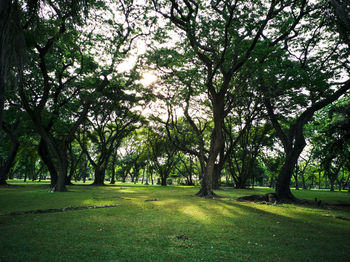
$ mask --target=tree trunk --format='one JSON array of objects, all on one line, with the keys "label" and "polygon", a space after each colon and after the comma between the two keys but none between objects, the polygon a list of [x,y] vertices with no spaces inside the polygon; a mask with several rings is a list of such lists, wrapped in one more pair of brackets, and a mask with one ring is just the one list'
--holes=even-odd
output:
[{"label": "tree trunk", "polygon": [[116,176],[115,172],[115,168],[117,155],[115,154],[113,154],[112,159],[112,164],[111,162],[112,166],[111,168],[112,170],[111,180],[110,184],[115,184],[115,174]]},{"label": "tree trunk", "polygon": [[161,185],[163,186],[167,186],[167,177],[163,176],[161,176]]},{"label": "tree trunk", "polygon": [[95,173],[94,173],[95,175],[93,185],[100,186],[106,185],[104,183],[105,173],[105,169],[101,167],[97,166],[95,166]]},{"label": "tree trunk", "polygon": [[144,183],[145,173],[145,169],[143,169],[142,178],[142,185]]},{"label": "tree trunk", "polygon": [[298,190],[299,190],[298,177],[298,175],[296,171],[294,175],[293,174],[295,181],[295,189]]},{"label": "tree trunk", "polygon": [[295,166],[295,171],[293,175],[295,180],[295,186],[296,190],[299,190],[298,177],[299,171],[299,167],[298,162]]},{"label": "tree trunk", "polygon": [[39,155],[44,163],[47,167],[49,171],[51,179],[50,186],[52,189],[56,185],[58,174],[57,176],[57,171],[54,165],[47,145],[44,139],[42,138],[41,138],[39,143],[38,150]]},{"label": "tree trunk", "polygon": [[211,198],[215,197],[215,193],[213,191],[213,184],[214,166],[214,161],[208,161],[203,177],[200,190],[196,195],[202,197],[206,197]]},{"label": "tree trunk", "polygon": [[55,188],[54,187],[53,192],[66,192],[67,190],[66,185],[66,181],[65,177],[66,171],[65,173],[62,169],[62,171],[60,171],[60,174],[57,180],[57,182]]},{"label": "tree trunk", "polygon": [[296,137],[295,140],[296,140],[293,147],[291,145],[291,150],[287,150],[286,155],[285,161],[280,171],[277,179],[276,190],[276,195],[279,200],[295,200],[295,198],[292,194],[290,190],[290,184],[293,172],[298,159],[306,144],[305,141],[306,140],[302,137]]},{"label": "tree trunk", "polygon": [[59,174],[57,178],[57,181],[55,185],[52,189],[52,192],[66,192],[67,190],[66,186],[66,182],[68,167],[68,161],[64,161],[64,159],[59,165]]},{"label": "tree trunk", "polygon": [[14,130],[18,123],[17,121],[16,123],[10,126],[11,127],[6,127],[4,123],[2,125],[2,130],[0,127],[0,131],[4,130],[7,134],[9,137],[11,141],[11,146],[10,150],[6,159],[0,163],[0,185],[7,185],[6,181],[8,177],[11,168],[14,164],[15,160],[19,147],[19,143],[14,133]]},{"label": "tree trunk", "polygon": [[0,186],[5,185],[7,185],[7,180],[6,182],[7,178],[7,175],[5,171],[4,167],[0,166]]},{"label": "tree trunk", "polygon": [[330,192],[334,192],[334,184],[335,180],[331,179],[330,180]]},{"label": "tree trunk", "polygon": [[321,189],[321,171],[319,171],[319,178],[318,189]]},{"label": "tree trunk", "polygon": [[111,180],[110,184],[115,184],[115,171],[113,167],[112,172]]},{"label": "tree trunk", "polygon": [[[223,128],[223,122],[225,117],[224,112],[224,99],[220,95],[216,95],[212,98],[213,102],[213,111],[214,129],[211,135],[211,139],[210,144],[208,160],[206,164],[201,185],[200,191],[196,195],[201,197],[205,197],[212,198],[216,196],[213,190],[213,183],[215,176],[215,165],[218,157],[224,146],[224,142],[222,130]],[[221,170],[218,171],[221,172]]]},{"label": "tree trunk", "polygon": [[218,189],[220,188],[221,180],[221,170],[223,169],[218,166],[220,165],[215,164],[214,169],[213,187],[213,189]]},{"label": "tree trunk", "polygon": [[303,173],[301,175],[300,173],[302,180],[302,187],[304,190],[307,189],[305,181],[305,177]]},{"label": "tree trunk", "polygon": [[68,185],[74,185],[72,182],[72,178],[73,174],[71,172],[67,177],[66,175],[65,184]]}]

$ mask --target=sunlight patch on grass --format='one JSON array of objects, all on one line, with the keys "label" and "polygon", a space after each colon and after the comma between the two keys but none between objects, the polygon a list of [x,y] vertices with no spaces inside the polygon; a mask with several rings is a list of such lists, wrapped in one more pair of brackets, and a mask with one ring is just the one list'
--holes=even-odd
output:
[{"label": "sunlight patch on grass", "polygon": [[[58,256],[63,261],[231,261],[312,261],[316,258],[320,261],[333,261],[335,256],[340,261],[349,261],[348,238],[350,231],[349,222],[333,218],[341,212],[346,216],[350,216],[349,209],[338,210],[286,204],[273,206],[254,203],[234,201],[237,197],[253,194],[266,193],[272,189],[236,190],[227,187],[216,192],[223,197],[214,200],[195,197],[198,187],[173,187],[145,186],[126,184],[100,187],[84,186],[70,186],[68,193],[53,194],[46,192],[47,185],[29,184],[22,187],[14,187],[8,190],[0,190],[0,200],[1,214],[4,210],[15,211],[85,205],[121,204],[117,207],[47,214],[40,214],[0,217],[1,234],[0,261],[44,261],[56,261]],[[347,202],[346,194],[331,195],[311,191],[297,193],[310,199],[321,196],[326,200],[328,196],[332,200]],[[156,201],[144,201],[148,199],[156,199]]]}]

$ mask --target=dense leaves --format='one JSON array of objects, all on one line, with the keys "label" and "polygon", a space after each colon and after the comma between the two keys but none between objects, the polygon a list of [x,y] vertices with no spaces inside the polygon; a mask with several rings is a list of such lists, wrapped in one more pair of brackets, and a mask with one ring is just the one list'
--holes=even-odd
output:
[{"label": "dense leaves", "polygon": [[[1,131],[0,158],[0,182],[5,184],[8,176],[39,178],[50,177],[52,191],[66,191],[65,185],[73,179],[93,179],[95,185],[103,185],[106,179],[139,182],[159,180],[162,185],[175,182],[191,185],[200,183],[199,196],[214,197],[214,192],[224,180],[238,188],[244,188],[258,184],[275,186],[278,199],[294,199],[289,187],[294,183],[297,188],[301,180],[303,188],[315,184],[334,187],[336,181],[342,189],[349,181],[349,88],[350,35],[349,4],[344,0],[235,1],[155,0],[144,2],[128,0],[90,1],[16,1],[6,0],[0,7],[1,54],[0,81],[0,121]],[[142,85],[142,77],[153,73],[158,79],[147,85]]]}]

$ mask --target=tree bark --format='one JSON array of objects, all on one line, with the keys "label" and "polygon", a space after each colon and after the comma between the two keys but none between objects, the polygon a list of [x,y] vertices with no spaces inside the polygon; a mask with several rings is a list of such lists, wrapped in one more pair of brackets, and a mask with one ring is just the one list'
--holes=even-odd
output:
[{"label": "tree bark", "polygon": [[[215,165],[218,157],[224,146],[223,131],[223,124],[225,116],[224,109],[224,98],[219,94],[215,94],[212,99],[213,101],[213,111],[214,129],[211,135],[211,140],[209,152],[208,160],[206,164],[202,181],[200,191],[196,195],[201,197],[205,197],[212,198],[216,196],[213,190],[213,182],[215,175]],[[221,172],[221,170],[216,170],[216,172]]]},{"label": "tree bark", "polygon": [[167,177],[165,176],[161,176],[161,186],[167,186]]},{"label": "tree bark", "polygon": [[17,121],[16,123],[15,123],[9,127],[6,126],[5,123],[2,123],[2,129],[0,129],[0,131],[3,130],[6,132],[9,137],[11,141],[11,147],[7,157],[0,166],[0,185],[7,185],[6,181],[8,177],[10,170],[14,163],[19,147],[19,143],[14,133],[14,129],[15,129],[18,123]]},{"label": "tree bark", "polygon": [[55,188],[54,187],[57,182],[57,178],[58,176],[57,171],[55,167],[51,158],[51,154],[49,152],[48,146],[43,138],[41,138],[40,141],[38,148],[38,151],[39,155],[44,163],[47,167],[49,171],[51,180],[50,185],[51,188]]},{"label": "tree bark", "polygon": [[290,184],[294,168],[297,162],[298,158],[306,145],[306,143],[304,137],[296,137],[294,146],[291,150],[286,152],[286,158],[284,163],[280,171],[277,179],[276,190],[276,195],[278,199],[283,200],[285,199],[290,200],[295,200],[295,198],[292,194],[290,190]]},{"label": "tree bark", "polygon": [[105,169],[102,167],[95,166],[95,175],[93,185],[99,186],[103,186],[105,185],[104,183],[105,173]]},{"label": "tree bark", "polygon": [[112,168],[111,166],[112,171],[111,180],[110,184],[115,184],[115,174],[116,176],[115,172],[116,158],[116,154],[113,154],[112,159]]}]

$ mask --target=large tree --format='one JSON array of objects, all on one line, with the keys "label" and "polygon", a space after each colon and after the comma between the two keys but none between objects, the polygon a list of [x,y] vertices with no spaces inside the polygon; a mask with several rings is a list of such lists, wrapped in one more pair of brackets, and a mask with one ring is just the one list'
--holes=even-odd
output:
[{"label": "large tree", "polygon": [[75,132],[83,122],[99,94],[107,88],[113,88],[110,81],[117,76],[115,67],[121,63],[128,53],[136,36],[142,33],[139,29],[135,16],[140,16],[140,9],[131,1],[111,1],[107,3],[100,1],[84,1],[84,6],[78,1],[60,1],[54,2],[42,3],[46,11],[44,15],[40,15],[33,21],[29,25],[25,31],[30,61],[22,72],[18,72],[21,78],[19,82],[20,94],[23,105],[33,122],[42,139],[42,149],[50,153],[45,156],[50,156],[52,165],[57,172],[57,182],[52,185],[54,191],[66,191],[65,184],[69,162],[67,156],[69,145],[73,141]]},{"label": "large tree", "polygon": [[[307,0],[283,1],[219,1],[204,2],[192,0],[177,1],[173,0],[152,0],[156,11],[169,21],[177,28],[185,49],[191,49],[194,53],[198,62],[203,69],[200,73],[205,92],[208,96],[212,112],[213,129],[211,133],[209,150],[200,191],[197,195],[208,197],[214,197],[213,182],[215,171],[215,165],[224,145],[224,120],[234,105],[235,92],[238,86],[236,81],[239,77],[242,69],[252,58],[252,54],[259,46],[260,41],[264,39],[268,46],[273,47],[288,37],[290,33],[294,30],[307,10]],[[273,49],[263,49],[263,55],[268,55]]]},{"label": "large tree", "polygon": [[297,33],[284,41],[284,45],[272,56],[260,58],[260,69],[256,81],[264,97],[264,102],[269,118],[284,149],[285,160],[278,177],[276,187],[276,194],[279,199],[295,199],[290,190],[290,184],[294,169],[298,159],[306,144],[304,126],[311,120],[316,112],[336,100],[347,92],[350,88],[350,80],[338,81],[342,78],[346,78],[347,74],[345,65],[350,53],[348,48],[342,44],[342,40],[338,34],[329,34],[334,28],[328,22],[328,18],[321,15],[325,7],[323,1],[312,4],[312,8],[305,16],[303,22],[299,27]]}]

